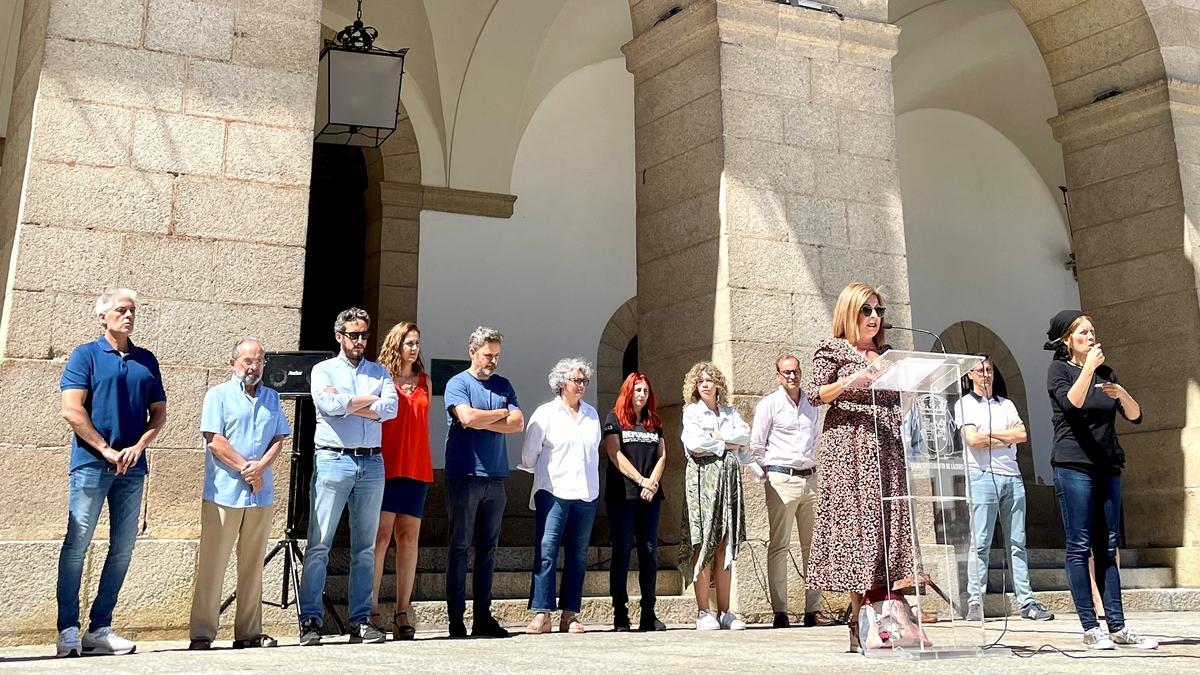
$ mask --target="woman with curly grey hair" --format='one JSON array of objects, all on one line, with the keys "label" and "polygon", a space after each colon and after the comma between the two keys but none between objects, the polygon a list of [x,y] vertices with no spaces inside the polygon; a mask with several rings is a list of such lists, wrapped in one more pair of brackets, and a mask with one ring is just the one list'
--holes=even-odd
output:
[{"label": "woman with curly grey hair", "polygon": [[525,632],[532,634],[548,633],[551,629],[550,614],[557,609],[554,589],[558,552],[561,545],[565,557],[559,597],[561,607],[560,632],[583,633],[587,629],[577,618],[581,606],[587,551],[599,493],[598,469],[601,428],[597,410],[582,399],[593,373],[592,365],[581,358],[567,358],[559,361],[550,372],[548,382],[556,397],[539,407],[530,418],[526,429],[520,469],[535,474],[529,507],[536,512],[535,545],[529,608],[536,613]]},{"label": "woman with curly grey hair", "polygon": [[[694,364],[685,377],[683,388],[682,440],[686,453],[685,492],[687,505],[682,531],[681,570],[692,581],[698,607],[696,630],[744,630],[746,625],[730,608],[731,566],[739,546],[746,540],[744,508],[741,485],[739,453],[744,454],[749,442],[750,427],[728,403],[728,388],[722,372],[710,361]],[[715,617],[710,611],[709,590],[710,577],[715,580],[718,613]]]}]

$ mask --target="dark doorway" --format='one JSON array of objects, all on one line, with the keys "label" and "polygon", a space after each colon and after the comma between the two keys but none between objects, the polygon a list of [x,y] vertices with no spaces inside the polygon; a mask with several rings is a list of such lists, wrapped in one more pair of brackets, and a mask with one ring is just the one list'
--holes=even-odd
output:
[{"label": "dark doorway", "polygon": [[352,306],[361,307],[364,301],[363,288],[367,223],[365,193],[367,186],[366,164],[360,147],[314,144],[305,263],[305,271],[299,342],[301,349],[334,350],[336,346],[332,332],[333,322],[338,312]]},{"label": "dark doorway", "polygon": [[622,359],[622,383],[629,374],[634,372],[638,372],[638,338],[636,335],[631,338],[624,351]]}]

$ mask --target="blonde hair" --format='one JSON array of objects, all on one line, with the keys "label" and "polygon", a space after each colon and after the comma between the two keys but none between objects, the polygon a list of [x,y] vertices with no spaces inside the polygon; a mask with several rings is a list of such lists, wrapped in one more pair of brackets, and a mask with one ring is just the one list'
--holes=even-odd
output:
[{"label": "blonde hair", "polygon": [[1059,338],[1061,343],[1065,349],[1067,360],[1073,359],[1073,351],[1070,338],[1073,333],[1077,330],[1084,321],[1086,321],[1093,324],[1094,331],[1094,322],[1089,315],[1084,314],[1076,318],[1068,327],[1064,334]]},{"label": "blonde hair", "polygon": [[727,397],[728,389],[724,374],[711,362],[704,361],[694,364],[685,376],[682,391],[684,403],[694,403],[700,399],[697,389],[698,383],[702,375],[708,375],[714,382],[716,386],[716,399],[718,403],[724,403],[724,399]]},{"label": "blonde hair", "polygon": [[[879,290],[867,284],[859,282],[854,282],[845,287],[841,292],[835,304],[832,323],[834,337],[842,338],[854,344],[859,341],[858,324],[861,307],[866,304],[872,295],[876,296],[880,305],[884,305],[884,299]],[[881,327],[874,339],[875,347],[880,348],[885,342],[885,332],[882,326],[883,317],[880,317]]]},{"label": "blonde hair", "polygon": [[[414,322],[406,321],[397,324],[391,328],[385,337],[379,349],[377,361],[386,368],[393,378],[400,377],[402,364],[402,345],[407,333],[416,332],[419,336],[421,332],[418,326]],[[412,365],[413,374],[419,374],[425,370],[419,353]]]}]

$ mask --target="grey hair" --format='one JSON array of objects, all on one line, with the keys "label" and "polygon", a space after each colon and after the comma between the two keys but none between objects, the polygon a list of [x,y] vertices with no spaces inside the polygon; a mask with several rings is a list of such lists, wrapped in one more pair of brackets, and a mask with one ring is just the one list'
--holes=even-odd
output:
[{"label": "grey hair", "polygon": [[334,326],[335,332],[343,332],[347,323],[349,323],[361,320],[367,323],[369,327],[371,321],[369,313],[365,310],[357,307],[352,307],[339,313],[336,318]]},{"label": "grey hair", "polygon": [[468,341],[468,347],[476,349],[483,347],[487,342],[503,343],[503,336],[498,330],[484,326],[478,326],[471,334]]},{"label": "grey hair", "polygon": [[103,314],[112,309],[118,299],[125,298],[132,300],[136,305],[138,296],[136,291],[126,288],[109,288],[99,295],[95,303],[95,314]]},{"label": "grey hair", "polygon": [[245,337],[236,341],[233,346],[231,354],[231,358],[238,359],[240,347],[247,342],[253,342],[258,344],[259,348],[265,352],[265,347],[263,343],[259,338],[253,337]]},{"label": "grey hair", "polygon": [[572,373],[577,370],[581,371],[584,377],[590,380],[593,375],[593,367],[591,363],[581,357],[568,357],[560,360],[551,370],[548,376],[549,387],[557,393],[561,393]]}]

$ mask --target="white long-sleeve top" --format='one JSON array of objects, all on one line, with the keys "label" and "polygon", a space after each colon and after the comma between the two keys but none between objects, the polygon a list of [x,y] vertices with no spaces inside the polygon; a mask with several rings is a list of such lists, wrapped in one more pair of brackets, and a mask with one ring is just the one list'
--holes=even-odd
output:
[{"label": "white long-sleeve top", "polygon": [[602,439],[600,422],[596,409],[581,400],[578,417],[573,418],[569,409],[559,396],[535,409],[526,426],[521,461],[518,468],[535,475],[529,505],[531,510],[535,508],[534,496],[538,490],[546,490],[559,499],[594,501],[599,495],[599,448]]},{"label": "white long-sleeve top", "polygon": [[[724,456],[727,444],[747,446],[750,438],[750,427],[731,406],[719,406],[717,412],[712,411],[703,401],[697,401],[684,407],[682,418],[682,430],[681,439],[686,450],[695,455],[705,455]],[[713,435],[719,432],[721,436],[720,440]],[[745,452],[746,458],[749,462],[749,453]],[[739,461],[743,458],[739,452]]]}]

